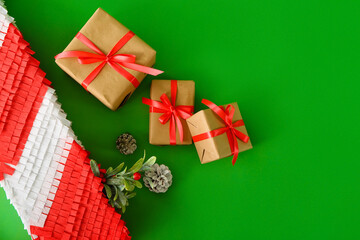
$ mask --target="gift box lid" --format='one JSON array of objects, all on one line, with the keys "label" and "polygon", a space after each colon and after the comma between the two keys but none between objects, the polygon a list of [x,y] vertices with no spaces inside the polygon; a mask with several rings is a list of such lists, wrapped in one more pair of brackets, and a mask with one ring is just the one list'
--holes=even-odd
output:
[{"label": "gift box lid", "polygon": [[[149,131],[149,140],[150,144],[159,145],[170,145],[170,135],[169,130],[170,120],[165,124],[161,124],[158,118],[164,114],[162,113],[156,113],[150,112]],[[194,106],[195,90],[195,82],[192,80],[177,80],[177,92],[175,104],[177,106],[183,105],[188,106]],[[171,80],[153,80],[151,85],[150,94],[150,98],[156,101],[160,101],[160,97],[164,94],[166,94],[170,100],[171,98]],[[184,136],[183,142],[181,143],[179,132],[178,128],[176,126],[176,145],[187,145],[192,144],[192,139],[185,119],[179,118],[182,124]]]},{"label": "gift box lid", "polygon": [[[206,139],[201,141],[195,142],[195,144],[201,163],[205,163],[220,159],[226,157],[231,156],[232,154],[228,138],[226,133],[225,133],[218,136],[211,138]],[[206,109],[198,112],[191,117],[187,119],[188,126],[193,137],[200,134],[224,127],[225,125],[222,119],[210,109]],[[233,122],[243,119],[242,118],[237,102],[229,104],[234,107],[235,111],[233,119]],[[250,140],[246,143],[242,142],[241,140],[237,139],[238,144],[239,148],[239,152],[241,152],[252,148]],[[236,127],[236,129],[248,136],[245,126]],[[223,105],[222,107],[226,108],[229,105]]]},{"label": "gift box lid", "polygon": [[[114,69],[110,65],[106,64],[99,74],[89,85],[86,89],[112,110],[116,110],[125,99],[126,101],[136,88],[130,82]],[[99,8],[88,21],[80,31],[85,36],[95,44],[103,53],[107,54],[124,35],[130,31],[123,25],[110,15],[100,8]],[[135,34],[116,54],[131,54],[136,56],[136,64],[138,64],[149,67],[153,66],[155,62],[156,51],[147,44]],[[56,60],[56,63],[67,73],[81,85],[84,80],[100,63],[85,64],[80,64],[76,58],[64,58]],[[96,53],[75,37],[63,51],[82,51]],[[135,77],[140,83],[147,74],[130,69],[123,68]]]}]

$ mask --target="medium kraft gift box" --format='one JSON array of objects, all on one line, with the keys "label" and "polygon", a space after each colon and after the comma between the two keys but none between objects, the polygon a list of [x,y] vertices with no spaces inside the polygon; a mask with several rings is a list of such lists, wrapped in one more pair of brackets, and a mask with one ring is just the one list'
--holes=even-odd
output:
[{"label": "medium kraft gift box", "polygon": [[[198,153],[200,160],[202,164],[210,162],[227,157],[232,156],[232,152],[231,150],[229,141],[226,133],[203,140],[194,143]],[[213,130],[225,127],[224,121],[216,114],[210,109],[205,109],[207,110],[202,110],[187,119],[188,126],[192,136],[194,136],[212,131]],[[239,153],[252,148],[250,140],[246,143],[242,142],[241,140],[237,139],[238,144],[239,148]],[[231,103],[235,110],[233,119],[233,123],[239,120],[243,120],[237,103]],[[244,126],[236,127],[234,128],[248,136],[245,125]],[[224,105],[221,107],[225,108],[229,105]]]},{"label": "medium kraft gift box", "polygon": [[[87,90],[105,105],[112,110],[116,110],[120,106],[122,106],[136,89],[128,80],[107,63],[101,71],[92,82],[88,85]],[[124,26],[103,10],[99,8],[88,21],[80,31],[84,35],[90,40],[105,54],[109,53],[118,41],[130,31]],[[155,61],[156,51],[148,45],[135,34],[116,54],[131,54],[136,56],[136,64],[150,67],[154,65]],[[80,64],[76,58],[63,58],[56,60],[57,65],[61,68],[81,85],[84,80],[100,63]],[[96,53],[75,37],[65,49],[64,52],[69,51],[83,51]],[[130,69],[123,68],[128,72],[134,76],[140,83],[147,74]]]},{"label": "medium kraft gift box", "polygon": [[[169,129],[170,125],[170,120],[166,124],[162,124],[159,120],[159,118],[163,113],[150,112],[149,127],[149,140],[150,144],[157,145],[170,145],[170,133]],[[177,80],[177,92],[175,104],[176,106],[183,105],[190,106],[194,107],[195,87],[195,82],[190,80]],[[171,100],[171,80],[153,80],[151,85],[150,94],[150,100],[160,101],[160,97],[165,93]],[[186,120],[180,119],[181,123],[182,123],[184,135],[183,142],[181,143],[178,129],[176,126],[176,145],[187,145],[192,144],[192,138],[187,125]]]}]

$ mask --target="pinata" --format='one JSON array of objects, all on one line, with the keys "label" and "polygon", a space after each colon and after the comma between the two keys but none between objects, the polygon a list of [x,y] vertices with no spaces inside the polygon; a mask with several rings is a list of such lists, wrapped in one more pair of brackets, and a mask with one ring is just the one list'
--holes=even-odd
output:
[{"label": "pinata", "polygon": [[9,16],[3,2],[0,0],[0,183],[5,191],[8,198],[17,211],[25,227],[32,239],[117,239],[126,240],[131,239],[129,232],[119,214],[108,204],[108,200],[103,194],[103,185],[101,179],[93,174],[90,167],[89,153],[84,149],[71,129],[71,122],[66,119],[66,113],[62,110],[50,81],[45,78],[45,74],[39,67],[39,61],[32,57],[33,52],[14,23],[14,19]]}]

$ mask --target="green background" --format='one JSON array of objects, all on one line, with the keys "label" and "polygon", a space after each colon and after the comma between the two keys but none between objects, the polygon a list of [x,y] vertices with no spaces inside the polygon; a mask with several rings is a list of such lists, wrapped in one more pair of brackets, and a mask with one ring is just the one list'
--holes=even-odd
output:
[{"label": "green background", "polygon": [[[141,240],[190,239],[359,239],[360,160],[357,151],[359,147],[359,46],[360,30],[359,25],[360,1],[325,1],[310,0],[296,1],[274,0],[265,1],[243,0],[215,1],[125,0],[9,0],[7,4],[9,12],[15,19],[26,40],[30,42],[36,57],[56,90],[63,108],[73,123],[73,129],[93,158],[106,167],[115,165],[124,160],[129,166],[142,155],[142,149],[146,149],[149,155],[157,155],[159,163],[164,163],[171,168],[174,178],[173,185],[166,194],[154,194],[145,189],[138,190],[138,196],[132,200],[124,218],[133,238]],[[147,77],[126,105],[115,112],[110,111],[61,70],[54,62],[53,57],[63,50],[92,14],[100,6],[137,34],[157,51],[156,67],[166,71],[159,79],[191,79],[196,81],[196,110],[205,109],[200,100],[205,97],[220,105],[237,101],[254,146],[252,150],[241,153],[234,168],[230,157],[201,166],[194,146],[151,146],[148,142],[148,107],[141,103],[141,97],[148,96],[152,77]],[[6,199],[4,191],[0,189],[0,239],[29,239],[16,212]],[[117,136],[126,131],[132,133],[138,141],[139,150],[132,156],[124,157],[114,148]]]}]

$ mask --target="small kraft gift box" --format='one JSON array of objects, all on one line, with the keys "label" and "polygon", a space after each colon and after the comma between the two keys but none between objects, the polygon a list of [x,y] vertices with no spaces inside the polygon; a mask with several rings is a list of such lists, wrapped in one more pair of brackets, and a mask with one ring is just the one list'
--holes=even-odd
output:
[{"label": "small kraft gift box", "polygon": [[150,99],[143,98],[143,103],[150,106],[149,135],[149,143],[155,145],[187,145],[192,144],[192,139],[186,121],[193,113],[194,109],[195,85],[194,81],[188,80],[189,81],[171,80],[153,80],[151,85],[150,94]]},{"label": "small kraft gift box", "polygon": [[210,108],[198,112],[191,117],[187,119],[188,126],[190,131],[196,148],[201,162],[203,164],[233,155],[232,163],[234,165],[237,159],[239,152],[241,152],[252,148],[252,146],[238,107],[237,103],[232,103],[227,105],[219,106],[203,98],[202,102]]},{"label": "small kraft gift box", "polygon": [[149,46],[136,35],[103,10],[99,8],[65,49],[62,53],[58,54],[55,58],[58,65],[62,69],[111,110],[115,110],[124,104],[139,85],[146,75],[150,74],[155,76],[163,72],[152,68],[155,62],[156,51]]}]

